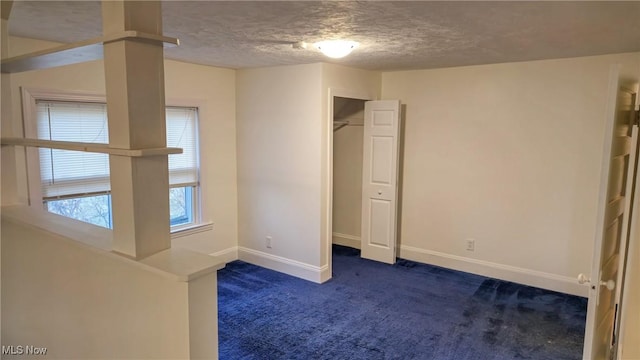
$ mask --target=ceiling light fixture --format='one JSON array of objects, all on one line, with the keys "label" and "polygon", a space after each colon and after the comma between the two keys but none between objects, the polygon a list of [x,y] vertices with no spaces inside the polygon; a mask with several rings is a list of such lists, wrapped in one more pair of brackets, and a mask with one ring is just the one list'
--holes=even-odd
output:
[{"label": "ceiling light fixture", "polygon": [[359,43],[354,41],[340,40],[327,40],[323,41],[312,44],[325,55],[331,58],[336,58],[334,59],[342,58],[350,54],[354,49],[358,47]]}]

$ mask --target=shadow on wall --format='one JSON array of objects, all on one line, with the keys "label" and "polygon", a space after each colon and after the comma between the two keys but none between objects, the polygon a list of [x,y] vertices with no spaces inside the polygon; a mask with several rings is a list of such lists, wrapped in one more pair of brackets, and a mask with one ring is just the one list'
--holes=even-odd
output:
[{"label": "shadow on wall", "polygon": [[397,211],[397,227],[396,254],[399,254],[402,242],[402,224],[403,194],[404,160],[405,137],[406,121],[406,104],[401,104],[400,130],[399,147],[399,153],[398,176],[397,184],[398,188]]}]

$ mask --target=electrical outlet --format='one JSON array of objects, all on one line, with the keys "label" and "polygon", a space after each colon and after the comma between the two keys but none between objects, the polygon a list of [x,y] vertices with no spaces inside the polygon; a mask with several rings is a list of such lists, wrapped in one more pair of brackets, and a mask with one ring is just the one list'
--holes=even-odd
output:
[{"label": "electrical outlet", "polygon": [[466,239],[466,250],[470,251],[474,251],[475,249],[475,239]]},{"label": "electrical outlet", "polygon": [[266,239],[265,244],[267,248],[272,248],[272,237],[270,236],[266,236]]}]

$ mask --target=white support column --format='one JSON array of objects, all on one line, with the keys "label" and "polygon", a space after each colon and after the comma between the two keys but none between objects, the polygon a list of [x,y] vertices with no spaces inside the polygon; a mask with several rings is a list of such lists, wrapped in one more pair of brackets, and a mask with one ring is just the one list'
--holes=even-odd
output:
[{"label": "white support column", "polygon": [[[0,205],[4,205],[6,201],[5,197],[9,188],[9,184],[14,186],[16,181],[15,172],[7,174],[6,169],[12,159],[13,169],[15,170],[14,146],[10,149],[0,149],[0,159],[2,166],[0,171],[0,197]],[[1,117],[0,130],[0,134],[5,133],[5,122],[11,121],[11,101],[10,76],[7,74],[1,74],[0,83],[0,113]],[[4,59],[8,57],[8,20],[13,3],[12,1],[2,1],[0,5],[0,58]],[[9,176],[13,180],[14,184],[9,183]],[[0,313],[0,323],[2,323],[1,312]],[[1,170],[2,167],[5,167],[5,172]],[[2,339],[1,330],[0,328],[0,339]],[[15,194],[15,186],[13,191]]]},{"label": "white support column", "polygon": [[1,56],[3,59],[8,57],[8,46],[7,42],[8,36],[8,20],[11,10],[13,4],[13,0],[3,0],[0,5],[1,6],[0,11],[0,17],[2,21],[1,36],[0,44],[1,46]]},{"label": "white support column", "polygon": [[[141,149],[166,147],[166,136],[163,44],[126,39],[104,44],[104,58],[110,147],[125,149]],[[114,242],[113,250],[138,259],[146,257],[170,247],[168,164],[168,155],[151,156],[135,158],[126,156],[110,155]],[[104,35],[130,30],[162,35],[161,3],[157,1],[106,1],[102,2]]]},{"label": "white support column", "polygon": [[[19,203],[16,160],[16,148],[12,146],[4,146],[0,151],[1,162],[3,171],[0,170],[1,198],[0,203],[3,205],[14,205]],[[1,92],[0,114],[1,114],[0,134],[3,136],[15,136],[14,123],[12,111],[12,103],[10,75],[3,73],[0,80]],[[8,57],[8,20],[13,3],[13,1],[3,1],[1,2],[0,17],[0,36],[1,58],[4,59]]]}]

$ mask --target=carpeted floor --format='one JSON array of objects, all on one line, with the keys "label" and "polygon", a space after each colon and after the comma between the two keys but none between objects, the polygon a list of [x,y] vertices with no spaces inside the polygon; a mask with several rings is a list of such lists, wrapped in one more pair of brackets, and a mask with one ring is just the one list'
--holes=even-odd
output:
[{"label": "carpeted floor", "polygon": [[333,262],[333,278],[324,284],[316,284],[239,261],[232,262],[218,272],[219,290],[219,331],[220,359],[428,359],[449,360],[479,359],[486,360],[527,359],[544,360],[581,359],[586,312],[586,299],[399,259],[394,266],[361,259],[358,250],[334,245]]}]

